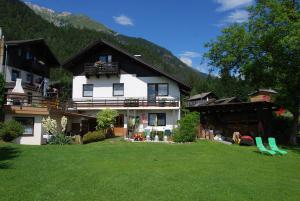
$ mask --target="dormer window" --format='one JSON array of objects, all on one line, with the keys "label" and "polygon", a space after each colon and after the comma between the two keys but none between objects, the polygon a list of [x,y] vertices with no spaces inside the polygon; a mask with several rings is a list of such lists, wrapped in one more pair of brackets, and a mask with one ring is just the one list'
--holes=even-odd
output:
[{"label": "dormer window", "polygon": [[102,55],[99,57],[99,61],[103,63],[111,63],[112,61],[112,55]]}]

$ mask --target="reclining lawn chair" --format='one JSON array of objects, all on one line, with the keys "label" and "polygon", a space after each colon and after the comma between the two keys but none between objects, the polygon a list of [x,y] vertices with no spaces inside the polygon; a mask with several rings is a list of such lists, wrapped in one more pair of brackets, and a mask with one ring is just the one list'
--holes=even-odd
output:
[{"label": "reclining lawn chair", "polygon": [[262,141],[261,137],[257,137],[255,138],[256,144],[256,145],[258,149],[261,153],[265,153],[270,155],[274,155],[277,153],[274,151],[266,149],[262,142]]},{"label": "reclining lawn chair", "polygon": [[283,155],[287,154],[287,152],[283,150],[280,150],[277,146],[275,138],[270,138],[272,137],[268,138],[268,142],[270,147],[272,151],[276,151],[275,152],[280,154]]}]

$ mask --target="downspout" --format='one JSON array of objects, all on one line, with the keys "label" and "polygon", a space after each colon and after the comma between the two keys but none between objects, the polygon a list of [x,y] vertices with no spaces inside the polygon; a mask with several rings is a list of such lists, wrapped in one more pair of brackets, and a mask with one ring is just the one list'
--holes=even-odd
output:
[{"label": "downspout", "polygon": [[8,53],[8,46],[9,45],[5,44],[5,61],[3,71],[4,71],[3,74],[5,82],[6,80],[6,73],[7,65],[7,61],[8,55],[7,57]]}]

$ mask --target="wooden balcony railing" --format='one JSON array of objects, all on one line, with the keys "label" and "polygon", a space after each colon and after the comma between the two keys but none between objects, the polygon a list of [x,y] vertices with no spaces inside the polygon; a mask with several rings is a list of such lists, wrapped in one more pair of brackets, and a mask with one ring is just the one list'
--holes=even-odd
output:
[{"label": "wooden balcony railing", "polygon": [[87,108],[108,107],[179,107],[179,99],[175,98],[173,99],[169,99],[163,100],[165,99],[155,100],[149,100],[146,98],[131,98],[125,99],[127,98],[121,99],[112,99],[107,98],[103,99],[98,99],[78,100],[73,100],[72,105],[74,109],[83,108]]},{"label": "wooden balcony railing", "polygon": [[119,65],[117,62],[112,62],[110,63],[85,63],[84,66],[84,71],[86,75],[86,76],[90,76],[94,75],[98,76],[103,75],[118,75],[120,74],[120,70]]},{"label": "wooden balcony railing", "polygon": [[7,93],[5,95],[5,101],[6,99],[5,106],[15,106],[26,107],[45,108],[55,108],[57,109],[62,108],[63,104],[62,105],[56,97],[51,97],[35,96],[23,94]]}]

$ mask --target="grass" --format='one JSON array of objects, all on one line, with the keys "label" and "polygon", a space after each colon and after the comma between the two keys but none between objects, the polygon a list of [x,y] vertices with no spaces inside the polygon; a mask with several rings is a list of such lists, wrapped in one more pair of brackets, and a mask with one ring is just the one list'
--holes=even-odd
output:
[{"label": "grass", "polygon": [[83,145],[61,146],[25,146],[0,143],[0,200],[20,200],[25,201],[46,200],[76,200],[80,201],[87,200],[120,200],[124,201],[143,200],[219,200],[299,200],[300,192],[300,149],[289,150],[288,156],[267,156],[256,153],[254,147],[242,147],[234,145],[225,145],[217,143],[204,141],[190,144],[160,144],[128,143],[115,140]]}]

